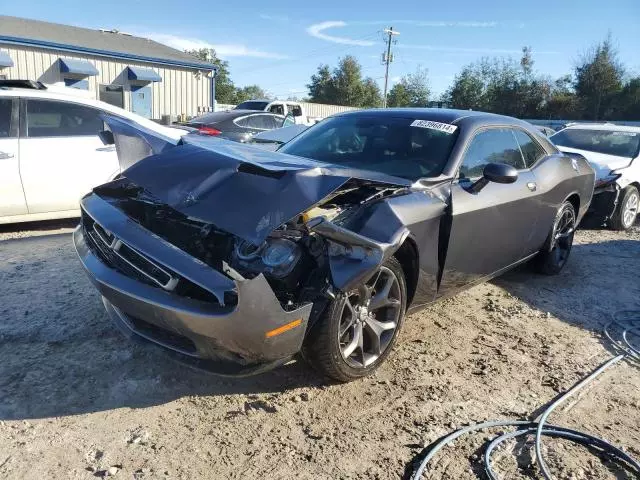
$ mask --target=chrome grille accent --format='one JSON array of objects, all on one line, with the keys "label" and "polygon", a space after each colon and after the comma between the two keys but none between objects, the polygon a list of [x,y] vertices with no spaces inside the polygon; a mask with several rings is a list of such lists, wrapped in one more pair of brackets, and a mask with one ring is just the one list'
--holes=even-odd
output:
[{"label": "chrome grille accent", "polygon": [[179,278],[141,253],[113,235],[112,233],[105,229],[95,221],[92,226],[94,237],[103,243],[103,246],[107,248],[121,260],[125,262],[142,275],[165,290],[172,291],[178,286]]}]

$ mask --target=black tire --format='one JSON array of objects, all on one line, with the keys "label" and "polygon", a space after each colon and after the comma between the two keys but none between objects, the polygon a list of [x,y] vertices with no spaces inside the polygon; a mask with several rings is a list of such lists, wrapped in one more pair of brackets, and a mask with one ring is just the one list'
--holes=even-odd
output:
[{"label": "black tire", "polygon": [[572,247],[574,234],[576,227],[576,215],[575,210],[571,202],[567,201],[562,204],[557,213],[551,229],[544,246],[535,259],[535,264],[536,268],[540,273],[548,275],[555,275],[559,274],[566,264]]},{"label": "black tire", "polygon": [[[330,303],[309,334],[303,347],[303,357],[317,370],[324,375],[340,382],[348,382],[369,375],[385,361],[391,351],[404,322],[407,293],[404,272],[396,258],[391,257],[384,263],[379,271],[364,285],[360,286],[358,290],[347,294],[340,294]],[[381,325],[391,325],[390,319],[397,317],[395,329],[384,339],[384,350],[377,349],[380,353],[374,361],[375,354],[364,352],[368,346],[375,351],[374,345],[382,345],[383,341],[382,334],[378,335],[377,344],[372,339],[374,337],[367,320],[359,320],[360,317],[351,314],[352,320],[360,324],[360,336],[363,340],[363,347],[358,347],[347,359],[343,354],[349,347],[341,341],[351,335],[351,330],[347,329],[341,338],[340,332],[350,320],[345,320],[345,313],[354,312],[349,306],[358,302],[372,306],[373,315],[386,316],[377,323]],[[386,281],[390,271],[396,282],[389,289],[387,301],[394,301],[393,305],[373,309],[376,293],[383,294],[386,289],[379,286]],[[367,294],[360,294],[365,288],[368,292],[370,303],[363,302],[361,298],[366,298]],[[358,349],[362,352],[362,365],[357,365]],[[379,317],[374,316],[372,320],[377,321]],[[354,323],[351,328],[358,328]],[[398,310],[396,314],[396,299]]]},{"label": "black tire", "polygon": [[620,192],[619,201],[615,211],[609,222],[610,228],[620,231],[625,231],[631,228],[634,224],[637,218],[638,213],[638,209],[640,205],[640,194],[635,186],[630,185]]}]

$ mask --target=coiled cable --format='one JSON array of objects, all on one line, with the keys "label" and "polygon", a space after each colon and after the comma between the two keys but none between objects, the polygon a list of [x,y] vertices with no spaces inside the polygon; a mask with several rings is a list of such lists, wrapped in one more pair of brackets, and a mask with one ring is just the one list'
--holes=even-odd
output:
[{"label": "coiled cable", "polygon": [[640,347],[631,343],[630,335],[640,336],[640,310],[625,310],[614,313],[612,321],[605,326],[604,334],[619,354],[604,363],[549,405],[539,417],[537,421],[512,421],[508,420],[483,422],[454,431],[423,451],[420,456],[424,455],[418,467],[411,476],[411,480],[419,480],[429,463],[441,449],[463,435],[490,428],[501,427],[515,427],[515,431],[505,433],[492,440],[485,450],[483,460],[485,473],[490,480],[499,480],[491,465],[491,457],[494,450],[505,441],[522,436],[535,435],[536,461],[544,478],[548,480],[554,479],[544,459],[542,448],[542,438],[546,436],[556,438],[562,438],[586,446],[593,447],[611,458],[624,461],[640,479],[640,463],[624,451],[601,438],[571,429],[546,423],[547,418],[557,407],[593,381],[610,367],[623,360],[634,362],[640,361]]}]

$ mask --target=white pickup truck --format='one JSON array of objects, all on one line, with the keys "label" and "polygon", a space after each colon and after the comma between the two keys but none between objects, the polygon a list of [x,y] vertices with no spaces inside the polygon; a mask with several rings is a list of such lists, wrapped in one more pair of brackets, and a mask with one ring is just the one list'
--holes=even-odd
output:
[{"label": "white pickup truck", "polygon": [[296,124],[307,125],[311,125],[314,123],[308,117],[303,106],[299,102],[262,99],[256,99],[243,102],[236,106],[235,109],[256,110],[269,112],[280,115],[292,115]]}]

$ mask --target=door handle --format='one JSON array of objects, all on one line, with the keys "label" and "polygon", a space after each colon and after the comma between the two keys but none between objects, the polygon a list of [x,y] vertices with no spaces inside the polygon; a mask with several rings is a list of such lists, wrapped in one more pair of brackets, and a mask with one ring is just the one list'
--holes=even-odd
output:
[{"label": "door handle", "polygon": [[9,159],[14,157],[15,155],[12,153],[0,152],[0,160]]},{"label": "door handle", "polygon": [[105,146],[107,147],[102,147],[96,148],[96,151],[101,152],[111,152],[115,151],[115,146]]},{"label": "door handle", "polygon": [[534,182],[528,182],[527,184],[527,188],[532,192],[537,190],[537,184]]}]

